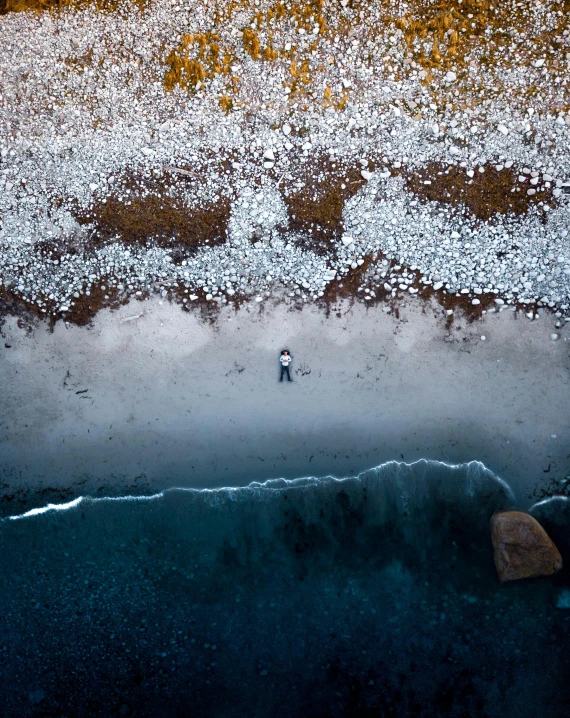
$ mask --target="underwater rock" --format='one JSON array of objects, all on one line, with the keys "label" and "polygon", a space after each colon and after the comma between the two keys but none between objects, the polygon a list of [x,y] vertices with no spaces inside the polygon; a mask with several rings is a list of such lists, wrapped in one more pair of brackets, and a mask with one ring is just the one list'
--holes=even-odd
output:
[{"label": "underwater rock", "polygon": [[556,608],[561,609],[570,609],[570,589],[564,588],[560,593],[557,600]]},{"label": "underwater rock", "polygon": [[491,519],[491,532],[494,551],[495,564],[501,582],[505,582],[519,579],[553,574],[562,568],[562,557],[553,542],[537,520],[528,514],[516,511],[506,511],[494,514]]}]

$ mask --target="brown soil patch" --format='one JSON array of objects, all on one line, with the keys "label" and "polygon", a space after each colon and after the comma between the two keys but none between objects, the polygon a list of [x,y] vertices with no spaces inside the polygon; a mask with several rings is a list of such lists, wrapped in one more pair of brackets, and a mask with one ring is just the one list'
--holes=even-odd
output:
[{"label": "brown soil patch", "polygon": [[[352,303],[357,300],[364,301],[367,308],[388,300],[392,297],[384,288],[382,284],[372,286],[368,275],[378,262],[384,257],[381,253],[376,256],[366,255],[362,264],[355,269],[349,270],[346,275],[341,275],[326,286],[323,296],[317,302],[324,307],[328,316],[337,309],[336,304],[348,298]],[[364,293],[358,291],[360,287],[373,287],[375,296],[368,301],[364,300]]]},{"label": "brown soil patch", "polygon": [[[528,212],[530,207],[542,203],[554,206],[555,202],[551,189],[547,188],[532,195],[527,194],[530,184],[518,182],[518,173],[513,169],[496,170],[495,166],[485,165],[483,174],[476,169],[472,178],[468,176],[465,169],[454,166],[447,166],[436,163],[431,163],[407,176],[406,185],[407,189],[413,192],[423,201],[437,201],[457,207],[464,206],[479,219],[487,220],[496,213],[522,215]],[[427,179],[432,184],[424,184]]]},{"label": "brown soil patch", "polygon": [[[372,276],[376,267],[385,257],[381,253],[376,257],[366,254],[363,264],[345,275],[327,284],[323,297],[318,300],[319,304],[325,308],[327,316],[338,309],[337,303],[343,300],[360,301],[368,308],[388,302],[394,315],[399,319],[399,304],[403,296],[416,296],[428,303],[433,299],[445,310],[451,309],[454,313],[446,318],[446,328],[449,329],[456,318],[463,317],[469,324],[481,318],[484,312],[494,306],[495,294],[483,294],[478,296],[480,304],[476,305],[472,304],[473,296],[462,294],[449,294],[441,290],[435,291],[432,285],[425,285],[420,282],[423,273],[416,271],[412,273],[408,269],[408,277],[412,274],[416,276],[412,284],[418,291],[416,295],[410,295],[406,292],[398,291],[395,296],[383,288],[383,280],[373,281]],[[365,300],[366,293],[360,288],[373,290],[374,294]],[[396,260],[390,260],[390,266],[396,264]],[[518,309],[528,309],[519,305]]]},{"label": "brown soil patch", "polygon": [[497,295],[493,294],[482,294],[476,297],[480,300],[480,304],[476,305],[472,305],[473,296],[462,294],[459,295],[447,293],[441,290],[435,292],[432,287],[418,284],[418,287],[423,287],[418,294],[425,299],[433,296],[443,309],[447,310],[451,309],[454,313],[447,318],[446,323],[447,328],[450,327],[457,315],[465,317],[469,324],[482,317],[483,312],[494,306],[494,301]]},{"label": "brown soil patch", "polygon": [[[130,298],[126,296],[121,296],[119,290],[115,287],[108,285],[106,280],[102,279],[99,284],[92,284],[90,288],[90,296],[81,293],[79,298],[73,298],[73,304],[65,314],[65,320],[70,323],[80,326],[86,326],[90,324],[98,312],[103,308],[117,309],[122,305],[129,304]],[[139,297],[132,297],[132,299],[139,299]],[[50,320],[55,323],[54,319]],[[101,288],[105,285],[105,289]]]},{"label": "brown soil patch", "polygon": [[54,239],[47,239],[36,242],[34,246],[34,252],[45,259],[60,261],[66,255],[76,255],[82,253],[84,238],[79,236]]},{"label": "brown soil patch", "polygon": [[34,304],[26,302],[12,291],[4,286],[0,286],[0,336],[3,336],[2,329],[6,316],[18,316],[18,327],[29,332],[37,325],[39,319],[49,319],[49,317],[45,314]]},{"label": "brown soil patch", "polygon": [[[305,243],[309,248],[318,253],[323,253],[332,249],[331,244],[340,239],[344,227],[342,216],[345,202],[358,192],[366,182],[361,175],[362,166],[348,167],[339,162],[333,161],[327,158],[321,158],[305,173],[294,180],[291,186],[284,191],[283,197],[289,211],[289,226],[291,230],[309,234]],[[297,188],[294,184],[304,182],[303,187]],[[373,166],[369,163],[367,169],[373,171]]]},{"label": "brown soil patch", "polygon": [[115,309],[129,303],[130,299],[144,299],[146,296],[138,297],[121,295],[118,289],[108,284],[108,279],[103,278],[90,286],[90,296],[81,293],[79,298],[73,298],[73,303],[67,312],[63,313],[56,311],[56,305],[50,302],[45,305],[45,313],[35,304],[24,300],[9,289],[0,286],[0,331],[6,315],[18,317],[18,327],[31,331],[40,321],[47,322],[51,331],[61,318],[70,323],[80,326],[88,326],[100,310],[104,308]]},{"label": "brown soil patch", "polygon": [[212,246],[225,242],[231,201],[226,196],[218,201],[190,207],[177,197],[175,180],[166,179],[160,183],[149,180],[138,180],[129,176],[115,193],[104,200],[97,201],[88,211],[74,211],[79,224],[96,226],[92,241],[95,246],[100,246],[118,237],[124,244],[156,245],[174,249],[180,261],[192,250],[206,244]]},{"label": "brown soil patch", "polygon": [[[198,311],[202,319],[213,325],[218,317],[223,306],[230,306],[234,308],[236,312],[244,304],[251,300],[251,297],[246,297],[238,294],[226,297],[227,301],[225,304],[206,299],[203,291],[194,289],[190,290],[185,287],[183,282],[180,281],[165,287],[168,293],[166,299],[170,302],[176,303],[185,312]],[[191,302],[189,299],[189,294],[196,294],[199,298]]]}]

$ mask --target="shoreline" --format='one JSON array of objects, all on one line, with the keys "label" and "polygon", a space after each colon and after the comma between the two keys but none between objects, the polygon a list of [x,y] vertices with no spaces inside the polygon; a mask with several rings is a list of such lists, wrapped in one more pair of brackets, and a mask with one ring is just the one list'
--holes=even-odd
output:
[{"label": "shoreline", "polygon": [[[410,462],[423,458],[455,463],[479,460],[511,486],[519,504],[528,505],[555,490],[568,471],[565,446],[570,438],[570,421],[565,410],[569,397],[567,337],[551,342],[555,318],[545,313],[539,321],[518,321],[516,312],[491,313],[471,324],[458,317],[448,330],[442,308],[410,298],[400,305],[399,317],[357,303],[327,317],[323,311],[308,305],[301,312],[280,303],[260,311],[248,304],[234,313],[224,308],[213,325],[172,305],[149,300],[145,316],[130,321],[132,306],[98,314],[90,330],[58,324],[52,333],[40,327],[28,335],[13,318],[6,321],[0,380],[5,388],[0,450],[0,470],[3,477],[0,503],[2,515],[88,495],[151,494],[174,486],[200,488],[243,485],[268,479],[331,475],[345,478],[390,460]],[[279,385],[276,358],[282,344],[292,350],[294,385]]]},{"label": "shoreline", "polygon": [[[479,472],[481,476],[492,476],[497,490],[503,492],[504,510],[516,508],[514,497],[507,483],[493,474],[480,462],[472,461],[461,464],[450,464],[433,460],[419,459],[410,463],[394,460],[385,462],[379,466],[370,468],[354,476],[341,477],[333,476],[306,476],[293,479],[275,478],[262,482],[254,481],[247,485],[223,486],[212,488],[197,488],[173,486],[152,494],[105,496],[82,495],[63,503],[49,503],[41,507],[32,508],[22,513],[0,517],[0,522],[7,520],[20,520],[44,515],[50,513],[74,509],[83,504],[114,502],[149,502],[167,500],[170,494],[190,492],[199,494],[205,492],[212,494],[219,494],[221,501],[227,501],[226,492],[240,492],[255,491],[280,492],[291,489],[305,489],[320,484],[336,487],[341,490],[357,482],[365,483],[370,480],[370,474],[379,471],[378,480],[391,482],[395,480],[390,474],[393,469],[402,469],[407,480],[421,469],[463,472],[467,477],[471,471]],[[427,496],[433,478],[424,477]],[[544,506],[550,498],[534,504],[532,508]],[[413,488],[408,486],[405,493],[414,494]],[[445,501],[445,494],[439,500]]]}]

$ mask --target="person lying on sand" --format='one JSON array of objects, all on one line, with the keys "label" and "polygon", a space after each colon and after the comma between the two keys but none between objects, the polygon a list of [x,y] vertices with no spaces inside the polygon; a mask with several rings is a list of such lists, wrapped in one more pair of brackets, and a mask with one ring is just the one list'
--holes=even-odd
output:
[{"label": "person lying on sand", "polygon": [[283,381],[283,377],[286,372],[286,374],[289,382],[293,381],[290,376],[289,366],[292,360],[292,358],[288,350],[282,350],[280,358],[281,368],[281,372],[280,381]]}]

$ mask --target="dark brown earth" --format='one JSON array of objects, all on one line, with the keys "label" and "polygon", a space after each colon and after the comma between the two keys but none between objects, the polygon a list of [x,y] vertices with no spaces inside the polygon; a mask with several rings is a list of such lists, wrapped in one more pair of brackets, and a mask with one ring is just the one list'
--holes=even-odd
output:
[{"label": "dark brown earth", "polygon": [[[332,161],[327,157],[321,157],[311,168],[301,172],[294,182],[304,182],[303,188],[296,188],[293,184],[284,190],[284,200],[288,208],[290,230],[307,233],[306,245],[314,251],[321,254],[332,251],[331,244],[340,239],[343,229],[343,222],[342,218],[345,202],[355,195],[366,183],[361,174],[362,166],[348,166],[337,161]],[[374,171],[371,164],[367,169]]]},{"label": "dark brown earth", "polygon": [[231,203],[226,196],[217,201],[189,207],[181,198],[176,182],[168,177],[157,179],[141,178],[131,174],[122,179],[116,192],[105,199],[96,201],[88,211],[75,210],[76,218],[81,225],[92,225],[95,230],[91,238],[95,247],[118,238],[127,245],[138,244],[147,246],[153,244],[163,247],[171,247],[185,253],[206,244],[213,246],[225,242]]},{"label": "dark brown earth", "polygon": [[[469,213],[478,219],[485,221],[495,214],[505,214],[522,215],[527,213],[531,207],[545,203],[553,207],[555,202],[550,188],[532,195],[527,195],[530,184],[518,182],[518,170],[504,168],[498,171],[491,165],[485,165],[483,174],[476,169],[473,178],[468,177],[465,169],[453,165],[449,166],[436,163],[430,163],[420,170],[406,174],[406,188],[415,193],[423,202],[434,201],[441,202],[461,209],[464,214]],[[424,184],[425,180],[432,181],[429,185]]]}]

